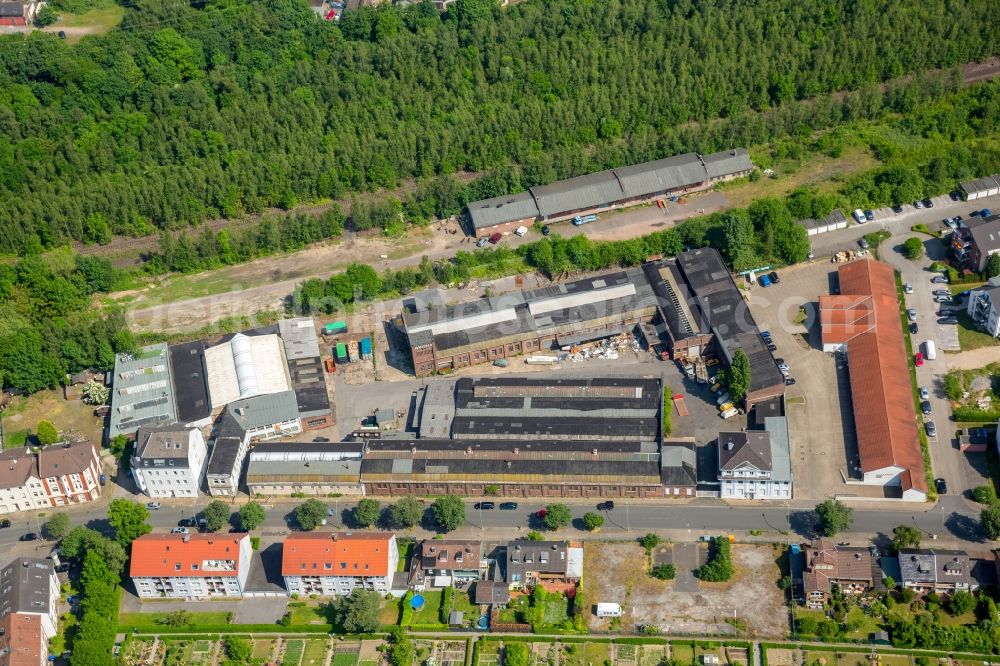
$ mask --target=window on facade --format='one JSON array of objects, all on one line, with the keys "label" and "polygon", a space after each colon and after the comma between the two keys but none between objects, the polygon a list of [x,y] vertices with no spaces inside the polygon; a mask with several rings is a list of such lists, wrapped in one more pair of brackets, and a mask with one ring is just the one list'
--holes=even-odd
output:
[{"label": "window on facade", "polygon": [[175,571],[180,571],[181,569],[181,565],[180,563],[176,563],[174,567]]}]

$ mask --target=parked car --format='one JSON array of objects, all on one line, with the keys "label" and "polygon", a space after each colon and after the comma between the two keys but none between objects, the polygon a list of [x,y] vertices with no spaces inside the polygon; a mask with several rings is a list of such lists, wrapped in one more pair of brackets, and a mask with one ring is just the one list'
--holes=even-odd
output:
[{"label": "parked car", "polygon": [[908,283],[905,283],[903,289],[904,287],[904,293],[908,294],[912,294],[914,291],[912,284]]},{"label": "parked car", "polygon": [[951,229],[955,229],[959,227],[958,218],[947,218],[943,220],[943,221],[946,226]]},{"label": "parked car", "polygon": [[779,276],[778,276],[777,272],[771,272],[768,276],[770,279],[772,283],[777,284],[780,282]]},{"label": "parked car", "polygon": [[918,332],[918,326],[916,322],[911,322],[909,326],[909,330],[911,334],[917,334]]},{"label": "parked car", "polygon": [[958,190],[954,190],[949,193],[949,196],[951,200],[951,201],[956,202],[961,200],[961,194]]},{"label": "parked car", "polygon": [[720,413],[720,417],[726,420],[735,416],[740,412],[735,408]]},{"label": "parked car", "polygon": [[866,215],[862,209],[855,209],[851,215],[858,224],[863,224],[866,220]]},{"label": "parked car", "polygon": [[4,519],[0,520],[0,528],[8,528],[10,527],[12,523],[11,523],[10,519]]},{"label": "parked car", "polygon": [[921,410],[924,415],[930,415],[932,412],[932,407],[930,402],[926,400],[921,402]]},{"label": "parked car", "polygon": [[931,198],[925,198],[922,202],[924,206],[924,207],[929,209],[934,207],[934,204]]},{"label": "parked car", "polygon": [[947,494],[947,486],[946,482],[944,478],[936,478],[935,481],[935,487],[939,495],[940,494]]},{"label": "parked car", "polygon": [[924,358],[922,352],[916,352],[914,357],[915,367],[922,367],[924,363]]},{"label": "parked car", "polygon": [[913,308],[909,308],[907,311],[907,316],[910,321],[915,321],[917,317],[917,311]]},{"label": "parked car", "polygon": [[901,204],[896,204],[892,206],[892,211],[896,214],[900,214],[903,212],[903,208]]},{"label": "parked car", "polygon": [[870,245],[867,239],[863,238],[859,239],[859,244],[862,249],[869,249]]},{"label": "parked car", "polygon": [[932,292],[934,296],[945,296],[952,297],[951,291],[944,289],[937,289]]},{"label": "parked car", "polygon": [[190,534],[190,529],[187,527],[176,527],[170,530],[172,534],[183,534],[185,535]]},{"label": "parked car", "polygon": [[158,502],[149,502],[145,505],[148,510],[158,510],[161,506],[162,505]]},{"label": "parked car", "polygon": [[791,377],[785,377],[785,386],[789,386],[797,384],[795,378]]},{"label": "parked car", "polygon": [[762,338],[766,339],[770,339],[771,335],[769,331],[761,331],[760,334]]},{"label": "parked car", "polygon": [[56,573],[62,573],[70,571],[70,563],[62,563],[55,566],[54,569]]},{"label": "parked car", "polygon": [[33,532],[29,532],[24,534],[19,537],[19,541],[33,541],[39,539],[38,534]]},{"label": "parked car", "polygon": [[932,421],[926,421],[925,426],[926,434],[930,437],[936,437],[936,424]]},{"label": "parked car", "polygon": [[490,244],[495,244],[499,243],[502,239],[502,234],[498,232],[491,235],[488,240]]},{"label": "parked car", "polygon": [[717,405],[722,405],[727,403],[731,401],[731,397],[728,392],[724,392],[716,398]]},{"label": "parked car", "polygon": [[767,344],[767,350],[773,353],[777,351],[777,346],[773,344]]},{"label": "parked car", "polygon": [[479,502],[475,504],[475,508],[479,510],[491,510],[495,508],[495,503],[491,501],[482,501],[484,502]]},{"label": "parked car", "polygon": [[949,316],[945,317],[942,317],[937,320],[937,324],[948,325],[957,325],[958,321],[956,317]]},{"label": "parked car", "polygon": [[548,225],[544,225],[541,230],[542,235],[547,237],[551,234],[551,230],[549,226]]},{"label": "parked car", "polygon": [[913,204],[914,208],[918,209],[922,209],[923,207],[923,203],[919,200],[917,200],[913,202]]},{"label": "parked car", "polygon": [[954,299],[949,295],[940,295],[935,297],[935,302],[939,303],[951,303]]},{"label": "parked car", "polygon": [[874,219],[874,213],[873,211],[869,209],[870,210],[864,210],[864,216],[867,222],[868,221],[873,221]]},{"label": "parked car", "polygon": [[937,275],[930,280],[934,284],[947,284],[948,280],[945,276]]},{"label": "parked car", "polygon": [[771,285],[771,281],[768,275],[762,275],[758,277],[758,282],[760,286],[766,288]]},{"label": "parked car", "polygon": [[519,507],[517,502],[504,502],[499,505],[500,510],[515,510]]},{"label": "parked car", "polygon": [[614,509],[615,505],[614,501],[608,500],[607,501],[603,501],[597,504],[597,509],[601,511],[610,511]]},{"label": "parked car", "polygon": [[719,412],[724,412],[735,407],[735,406],[732,402],[728,402],[718,407]]},{"label": "parked car", "polygon": [[482,248],[490,242],[490,238],[484,237],[479,239],[476,243],[477,248]]},{"label": "parked car", "polygon": [[920,387],[919,390],[920,399],[923,400],[928,400],[929,398],[929,390],[925,387]]}]

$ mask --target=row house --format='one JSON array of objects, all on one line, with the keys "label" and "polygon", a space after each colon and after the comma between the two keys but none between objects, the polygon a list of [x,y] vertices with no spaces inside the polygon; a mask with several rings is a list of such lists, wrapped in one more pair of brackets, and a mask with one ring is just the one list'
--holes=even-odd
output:
[{"label": "row house", "polygon": [[34,451],[27,447],[6,450],[0,453],[0,513],[6,513],[63,506],[92,501],[100,498],[101,490],[100,481],[101,477],[100,464],[96,450],[90,442],[56,444]]},{"label": "row house", "polygon": [[805,549],[805,567],[803,573],[803,585],[806,604],[809,608],[822,609],[830,598],[834,585],[847,594],[863,594],[872,588],[880,575],[877,558],[871,550],[861,547],[838,546],[828,539],[821,539]]},{"label": "row house", "polygon": [[411,566],[409,586],[418,591],[429,589],[446,587],[478,580],[482,577],[487,568],[487,562],[482,556],[481,542],[476,541],[454,540],[425,540],[417,543]]},{"label": "row house", "polygon": [[941,594],[950,594],[956,591],[974,592],[979,588],[978,583],[972,575],[972,563],[966,551],[926,549],[903,549],[898,553],[901,576],[900,584],[905,589],[911,589],[919,595],[932,593]]}]

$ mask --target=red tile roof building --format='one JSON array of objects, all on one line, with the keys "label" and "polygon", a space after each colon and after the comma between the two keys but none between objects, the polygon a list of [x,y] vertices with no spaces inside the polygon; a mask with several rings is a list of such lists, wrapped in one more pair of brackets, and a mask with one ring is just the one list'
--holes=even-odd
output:
[{"label": "red tile roof building", "polygon": [[41,618],[37,615],[22,613],[11,613],[0,617],[0,666],[45,666],[48,662],[48,639],[43,635]]},{"label": "red tile roof building", "polygon": [[145,534],[132,543],[130,574],[138,595],[144,598],[162,597],[196,599],[220,597],[242,597],[248,576],[252,551],[249,535],[209,534]]},{"label": "red tile roof building", "polygon": [[26,447],[6,450],[0,453],[0,513],[5,513],[67,505],[93,501],[99,498],[101,493],[100,481],[101,469],[97,452],[91,442],[79,442],[54,444],[43,448],[37,453]]},{"label": "red tile roof building", "polygon": [[845,350],[847,355],[857,438],[864,484],[901,486],[903,499],[923,500],[928,490],[917,428],[917,420],[904,341],[893,269],[885,263],[865,259],[842,265],[838,270],[841,295],[820,297],[819,305],[823,347],[825,351]]},{"label": "red tile roof building", "polygon": [[289,594],[331,596],[346,595],[356,588],[372,590],[385,594],[390,591],[393,576],[397,569],[398,557],[395,535],[388,533],[311,532],[292,534],[283,543],[282,572]]},{"label": "red tile roof building", "polygon": [[805,550],[805,568],[803,572],[803,583],[806,602],[808,607],[822,609],[829,598],[833,585],[837,585],[845,594],[862,594],[873,587],[879,570],[877,560],[867,548],[857,547],[835,546],[830,539],[820,539]]}]

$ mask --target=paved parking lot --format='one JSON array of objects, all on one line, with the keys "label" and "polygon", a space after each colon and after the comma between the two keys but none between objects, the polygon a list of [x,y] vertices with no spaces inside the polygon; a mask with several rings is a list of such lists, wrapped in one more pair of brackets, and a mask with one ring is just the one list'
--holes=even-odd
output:
[{"label": "paved parking lot", "polygon": [[[836,285],[836,265],[823,259],[811,263],[794,266],[780,272],[781,282],[766,289],[756,286],[751,289],[749,301],[751,310],[762,330],[769,330],[778,349],[775,355],[786,360],[797,383],[786,391],[787,416],[789,420],[794,480],[794,496],[799,499],[819,499],[841,494],[882,496],[882,489],[863,486],[845,486],[842,475],[857,467],[858,459],[848,375],[843,363],[838,364],[833,355],[822,352],[816,310],[819,296],[830,292]],[[806,308],[807,318],[804,324],[794,323],[801,305]]]}]

